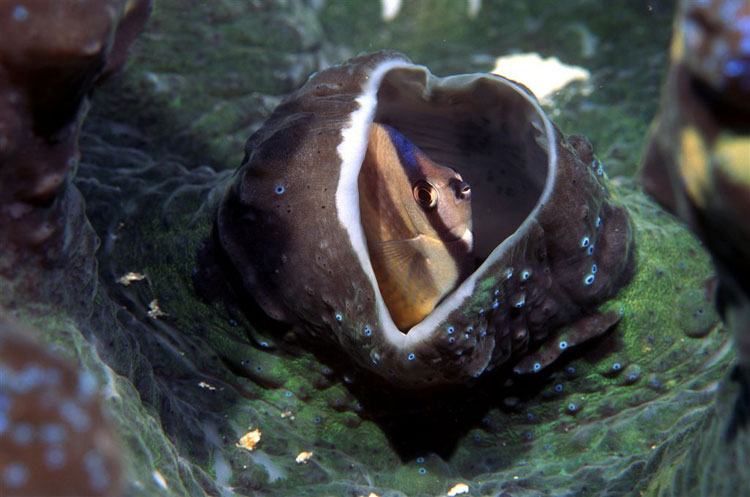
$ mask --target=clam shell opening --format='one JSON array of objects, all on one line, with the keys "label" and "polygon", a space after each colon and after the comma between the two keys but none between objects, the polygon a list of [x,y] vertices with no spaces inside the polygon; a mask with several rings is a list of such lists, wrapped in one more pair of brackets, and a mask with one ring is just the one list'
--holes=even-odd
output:
[{"label": "clam shell opening", "polygon": [[[216,218],[220,245],[239,274],[246,290],[270,317],[296,325],[318,344],[337,347],[360,365],[406,388],[469,381],[501,364],[518,364],[517,372],[536,371],[552,361],[566,348],[601,334],[619,319],[619,314],[597,315],[594,310],[626,281],[632,266],[633,230],[626,211],[611,200],[602,179],[603,171],[585,137],[564,137],[525,87],[502,77],[483,73],[438,77],[394,51],[364,55],[312,75],[304,86],[288,97],[247,142],[245,157],[227,190]],[[421,320],[401,330],[395,323],[377,280],[361,207],[373,184],[359,180],[369,147],[376,147],[370,133],[379,126],[386,126],[396,151],[410,147],[456,176],[463,192],[471,192],[470,230],[462,240],[469,249],[470,269],[455,279]],[[376,225],[389,224],[388,219],[376,219]]]}]

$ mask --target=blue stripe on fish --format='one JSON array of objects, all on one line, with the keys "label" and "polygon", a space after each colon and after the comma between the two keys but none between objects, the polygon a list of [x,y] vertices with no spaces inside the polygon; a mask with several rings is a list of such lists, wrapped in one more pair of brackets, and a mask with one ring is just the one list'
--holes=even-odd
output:
[{"label": "blue stripe on fish", "polygon": [[416,171],[419,167],[416,156],[420,150],[403,135],[389,126],[383,124],[383,126],[387,131],[390,139],[396,150],[404,168],[408,171]]}]

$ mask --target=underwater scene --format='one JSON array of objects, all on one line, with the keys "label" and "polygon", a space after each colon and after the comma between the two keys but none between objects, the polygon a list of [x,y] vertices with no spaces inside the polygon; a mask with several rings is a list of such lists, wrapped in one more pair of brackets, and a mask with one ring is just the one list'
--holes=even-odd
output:
[{"label": "underwater scene", "polygon": [[653,496],[750,497],[750,0],[76,0],[0,0],[0,496],[474,497]]}]

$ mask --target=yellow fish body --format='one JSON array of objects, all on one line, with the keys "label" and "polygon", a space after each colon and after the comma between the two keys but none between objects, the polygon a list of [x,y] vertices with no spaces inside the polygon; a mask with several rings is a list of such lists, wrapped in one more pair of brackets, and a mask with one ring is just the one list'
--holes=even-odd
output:
[{"label": "yellow fish body", "polygon": [[419,322],[474,269],[470,187],[455,170],[435,163],[405,137],[390,127],[374,123],[370,129],[368,147],[358,179],[361,219],[373,268],[384,300],[394,322],[400,329],[406,330]]}]

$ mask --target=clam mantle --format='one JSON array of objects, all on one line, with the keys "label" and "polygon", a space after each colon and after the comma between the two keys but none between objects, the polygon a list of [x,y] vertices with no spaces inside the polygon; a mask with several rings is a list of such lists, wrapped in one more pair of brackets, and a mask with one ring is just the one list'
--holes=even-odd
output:
[{"label": "clam mantle", "polygon": [[[625,282],[632,268],[633,229],[626,211],[610,199],[603,181],[603,170],[585,137],[565,137],[545,115],[534,96],[520,84],[495,75],[480,73],[439,78],[400,54],[388,51],[364,55],[311,76],[305,85],[287,98],[247,141],[245,157],[226,192],[217,215],[217,234],[221,247],[240,277],[243,286],[271,318],[298,326],[314,342],[338,348],[361,365],[405,388],[469,381],[501,365],[513,366],[517,373],[537,371],[553,361],[563,350],[603,333],[621,318],[618,312],[597,314],[595,309]],[[474,245],[477,267],[420,322],[404,332],[395,326],[378,288],[360,218],[358,176],[368,144],[369,127],[374,122],[391,126],[438,163],[456,169],[472,187]]]}]

